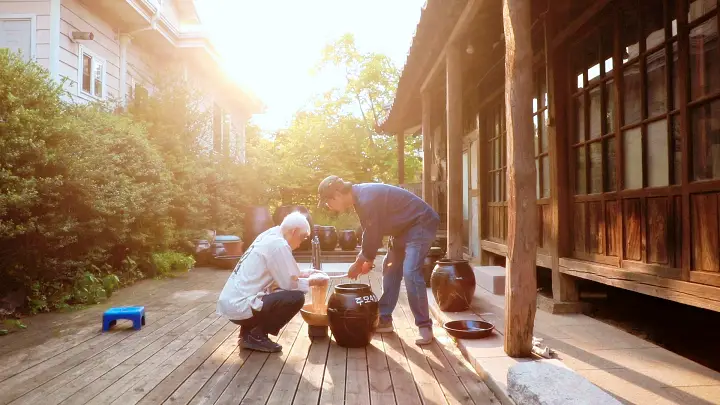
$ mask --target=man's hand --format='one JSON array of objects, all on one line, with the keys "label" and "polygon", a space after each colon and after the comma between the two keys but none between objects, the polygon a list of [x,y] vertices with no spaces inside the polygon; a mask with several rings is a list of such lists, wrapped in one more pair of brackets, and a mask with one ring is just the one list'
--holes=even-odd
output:
[{"label": "man's hand", "polygon": [[348,271],[347,277],[353,280],[357,279],[361,273],[362,272],[362,268],[365,263],[365,261],[359,258],[357,258],[355,262],[351,265]]},{"label": "man's hand", "polygon": [[348,273],[348,278],[355,280],[361,275],[364,275],[370,272],[373,267],[374,267],[372,263],[363,260],[359,258],[349,267]]}]

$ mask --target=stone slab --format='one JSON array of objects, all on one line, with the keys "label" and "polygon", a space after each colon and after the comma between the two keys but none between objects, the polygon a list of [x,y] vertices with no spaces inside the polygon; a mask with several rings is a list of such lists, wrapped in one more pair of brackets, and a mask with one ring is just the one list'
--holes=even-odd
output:
[{"label": "stone slab", "polygon": [[526,405],[572,405],[580,403],[598,405],[620,405],[619,401],[578,374],[564,367],[547,362],[523,362],[512,366],[508,372],[507,381],[507,387],[509,395],[516,403]]},{"label": "stone slab", "polygon": [[506,268],[499,266],[473,266],[476,281],[476,285],[496,295],[504,295],[506,276]]}]

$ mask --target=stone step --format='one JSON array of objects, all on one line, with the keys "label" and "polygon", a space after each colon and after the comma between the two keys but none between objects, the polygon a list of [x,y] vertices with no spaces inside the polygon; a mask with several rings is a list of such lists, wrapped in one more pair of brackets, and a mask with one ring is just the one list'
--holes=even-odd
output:
[{"label": "stone step", "polygon": [[473,266],[476,281],[476,285],[496,295],[504,295],[506,278],[506,268],[499,266]]}]

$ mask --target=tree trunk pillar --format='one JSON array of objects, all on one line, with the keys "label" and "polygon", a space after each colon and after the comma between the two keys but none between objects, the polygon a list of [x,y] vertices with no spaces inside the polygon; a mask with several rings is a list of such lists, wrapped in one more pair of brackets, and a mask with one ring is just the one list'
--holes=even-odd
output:
[{"label": "tree trunk pillar", "polygon": [[505,92],[508,170],[507,175],[508,209],[507,262],[505,320],[504,350],[510,357],[528,357],[531,353],[534,321],[536,308],[536,286],[537,212],[532,114],[531,108],[532,92],[532,81],[531,2],[526,0],[503,0],[503,15],[505,42]]},{"label": "tree trunk pillar", "polygon": [[447,94],[446,98],[447,128],[447,220],[447,257],[451,259],[463,259],[463,243],[462,239],[463,225],[463,203],[462,199],[463,193],[462,187],[463,183],[462,160],[463,137],[462,100],[463,95],[462,78],[461,52],[456,45],[450,45],[446,53],[446,88]]},{"label": "tree trunk pillar", "polygon": [[422,95],[422,136],[423,160],[422,183],[422,199],[429,204],[434,206],[432,183],[432,166],[433,162],[432,139],[431,106],[432,101],[429,92],[425,91]]}]

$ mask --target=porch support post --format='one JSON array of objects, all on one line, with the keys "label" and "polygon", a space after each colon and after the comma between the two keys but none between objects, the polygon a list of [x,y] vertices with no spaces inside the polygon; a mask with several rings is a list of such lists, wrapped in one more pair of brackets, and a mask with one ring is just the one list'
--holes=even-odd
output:
[{"label": "porch support post", "polygon": [[578,288],[573,277],[560,272],[560,258],[569,256],[572,250],[571,233],[567,230],[572,229],[572,207],[570,203],[572,197],[569,189],[570,179],[569,175],[570,167],[568,160],[568,128],[564,123],[568,122],[568,94],[566,75],[569,74],[567,67],[569,63],[568,56],[565,52],[555,53],[550,49],[551,37],[561,27],[560,22],[565,21],[565,17],[559,13],[555,6],[551,5],[546,24],[545,48],[548,53],[546,57],[549,117],[548,132],[550,163],[550,180],[551,184],[550,199],[550,204],[552,215],[552,222],[550,240],[550,250],[552,258],[552,291],[553,299],[557,302],[574,302],[579,300]]},{"label": "porch support post", "polygon": [[463,93],[462,80],[461,51],[455,43],[448,47],[446,54],[446,76],[447,142],[447,233],[447,257],[451,259],[463,259],[463,243],[462,239],[463,223],[463,208],[462,195],[463,175],[462,156],[463,140],[462,97]]},{"label": "porch support post", "polygon": [[536,308],[536,284],[537,216],[532,114],[531,109],[532,83],[531,2],[526,0],[503,0],[503,17],[505,40],[505,91],[508,171],[507,176],[508,209],[507,262],[505,320],[504,350],[510,357],[527,357],[531,355],[534,320]]},{"label": "porch support post", "polygon": [[422,92],[422,136],[423,160],[422,183],[422,196],[424,201],[433,206],[433,199],[432,178],[431,180],[433,159],[432,142],[433,133],[431,119],[431,98],[429,92]]},{"label": "porch support post", "polygon": [[[60,39],[61,35],[60,31],[61,21],[61,0],[50,0],[50,42],[49,69],[52,80],[60,81],[59,69],[60,57],[60,46],[61,48]],[[31,51],[35,53],[36,49]]]},{"label": "porch support post", "polygon": [[397,134],[397,159],[398,167],[397,172],[398,180],[398,184],[401,185],[405,183],[405,169],[404,165],[405,161],[405,137],[404,133]]}]

